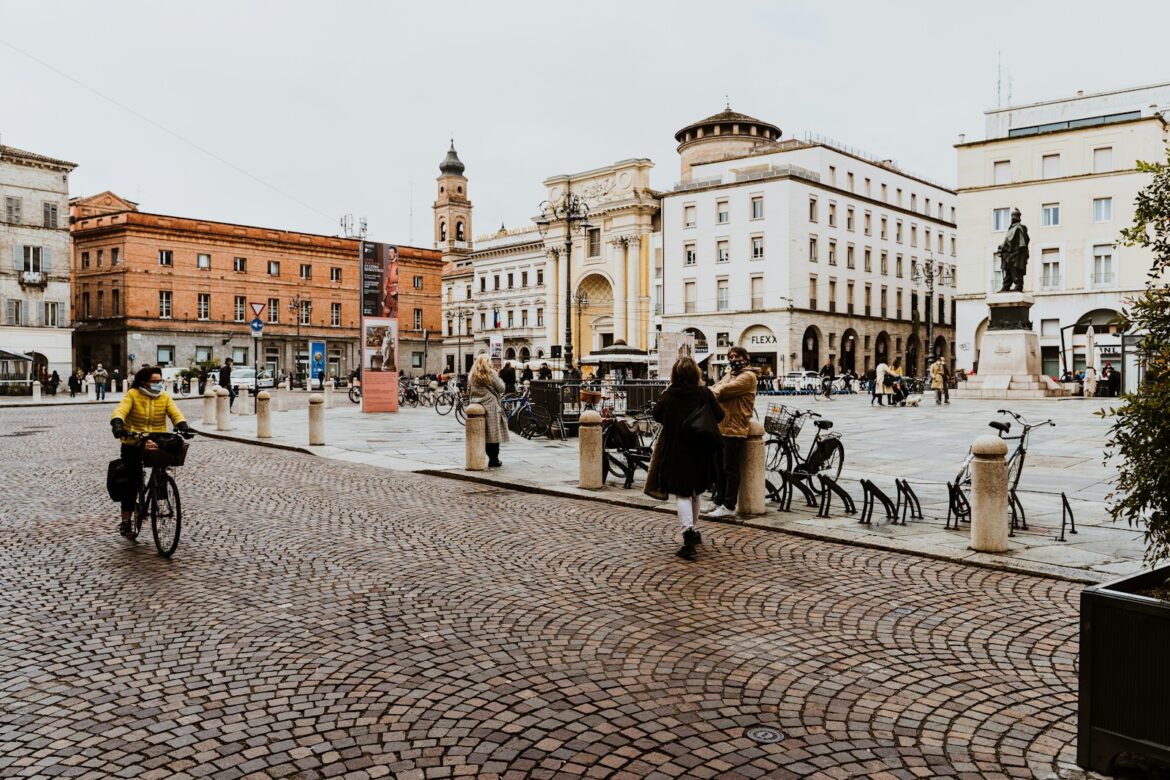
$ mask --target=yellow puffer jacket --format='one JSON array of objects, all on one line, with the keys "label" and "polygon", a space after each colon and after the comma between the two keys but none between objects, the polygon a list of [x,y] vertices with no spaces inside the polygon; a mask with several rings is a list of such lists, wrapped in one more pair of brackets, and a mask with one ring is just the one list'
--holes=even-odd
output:
[{"label": "yellow puffer jacket", "polygon": [[[163,391],[156,399],[137,389],[130,389],[125,395],[113,413],[110,419],[122,419],[127,431],[141,433],[166,432],[168,417],[175,426],[184,421],[184,416],[168,392]],[[138,440],[131,438],[122,438],[123,443],[132,444]]]}]

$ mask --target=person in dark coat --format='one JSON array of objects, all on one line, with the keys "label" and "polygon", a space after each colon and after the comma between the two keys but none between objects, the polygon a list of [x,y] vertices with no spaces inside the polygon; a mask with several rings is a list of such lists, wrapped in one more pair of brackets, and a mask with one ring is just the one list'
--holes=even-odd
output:
[{"label": "person in dark coat", "polygon": [[516,371],[510,362],[507,362],[499,372],[499,377],[504,383],[506,393],[514,393],[516,390]]},{"label": "person in dark coat", "polygon": [[218,382],[220,387],[226,389],[229,394],[229,409],[231,408],[237,396],[236,388],[232,385],[231,378],[233,363],[232,358],[226,358],[223,364],[219,370]]},{"label": "person in dark coat", "polygon": [[521,373],[520,378],[521,383],[533,381],[534,377],[534,373],[529,366],[525,365]]},{"label": "person in dark coat", "polygon": [[70,393],[70,397],[76,397],[77,394],[81,392],[82,386],[82,378],[79,371],[71,374],[68,379],[67,382]]},{"label": "person in dark coat", "polygon": [[679,358],[673,366],[670,385],[655,404],[652,416],[662,425],[651,461],[645,492],[656,497],[671,495],[676,499],[679,519],[683,529],[683,545],[676,555],[689,560],[695,558],[695,545],[701,542],[701,536],[693,525],[700,512],[700,496],[714,481],[716,474],[715,460],[718,444],[705,446],[694,441],[687,433],[685,423],[691,413],[703,405],[707,405],[716,424],[724,418],[724,412],[710,389],[700,385],[700,370],[692,358],[685,356]]},{"label": "person in dark coat", "polygon": [[546,381],[551,380],[553,375],[552,370],[547,363],[542,363],[538,373],[539,378]]}]

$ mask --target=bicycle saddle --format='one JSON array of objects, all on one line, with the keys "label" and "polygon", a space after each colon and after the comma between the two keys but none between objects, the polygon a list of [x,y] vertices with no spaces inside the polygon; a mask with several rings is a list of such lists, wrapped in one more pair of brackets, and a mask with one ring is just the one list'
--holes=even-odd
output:
[{"label": "bicycle saddle", "polygon": [[991,421],[988,426],[998,430],[1002,434],[1006,434],[1010,431],[1011,423],[1003,421]]},{"label": "bicycle saddle", "polygon": [[827,430],[833,427],[833,422],[828,420],[821,419],[814,421],[814,425],[819,429],[823,430]]}]

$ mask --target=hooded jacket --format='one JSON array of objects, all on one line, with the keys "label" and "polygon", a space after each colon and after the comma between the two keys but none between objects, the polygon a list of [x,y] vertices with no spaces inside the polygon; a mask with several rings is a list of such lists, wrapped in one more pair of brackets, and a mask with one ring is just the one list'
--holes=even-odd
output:
[{"label": "hooded jacket", "polygon": [[749,425],[753,414],[758,382],[758,370],[754,367],[748,366],[737,372],[728,371],[711,389],[724,412],[724,419],[718,424],[722,436],[733,438],[747,438]]}]

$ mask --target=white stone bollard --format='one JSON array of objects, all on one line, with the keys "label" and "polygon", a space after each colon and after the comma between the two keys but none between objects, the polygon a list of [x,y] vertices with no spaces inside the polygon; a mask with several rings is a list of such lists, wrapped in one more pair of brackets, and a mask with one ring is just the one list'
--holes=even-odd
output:
[{"label": "white stone bollard", "polygon": [[271,423],[271,395],[266,391],[261,391],[256,397],[257,438],[262,439],[272,438]]},{"label": "white stone bollard", "polygon": [[276,402],[276,411],[281,412],[286,412],[288,409],[288,390],[285,384],[281,383],[277,389]]},{"label": "white stone bollard", "polygon": [[485,446],[485,416],[486,412],[483,406],[473,402],[466,407],[465,456],[465,469],[471,471],[481,471],[487,469],[487,458]]},{"label": "white stone bollard", "polygon": [[764,427],[758,420],[752,419],[749,423],[749,429],[741,467],[741,479],[739,493],[737,497],[737,514],[741,516],[758,516],[766,513],[766,489]]},{"label": "white stone bollard", "polygon": [[229,401],[229,394],[227,389],[221,387],[216,390],[216,427],[218,431],[227,431],[231,430]]},{"label": "white stone bollard", "polygon": [[326,381],[324,389],[324,404],[326,409],[334,409],[334,389],[332,381]]},{"label": "white stone bollard", "polygon": [[245,387],[243,388],[237,388],[238,392],[236,403],[238,414],[242,416],[252,415],[254,411],[252,406],[254,402],[253,397],[249,388]]},{"label": "white stone bollard", "polygon": [[40,382],[34,380],[32,383],[32,401],[36,403],[41,401],[42,397],[41,393],[42,387]]},{"label": "white stone bollard", "polygon": [[325,399],[319,394],[311,394],[308,399],[309,403],[308,411],[309,421],[309,446],[319,446],[325,444],[325,420],[323,404]]},{"label": "white stone bollard", "polygon": [[96,382],[85,382],[85,387],[86,399],[90,401],[96,401]]},{"label": "white stone bollard", "polygon": [[579,439],[579,488],[594,490],[603,488],[602,466],[603,450],[602,444],[601,415],[595,411],[587,410],[580,414],[578,435]]},{"label": "white stone bollard", "polygon": [[971,549],[982,552],[1000,553],[1009,550],[1008,540],[1010,529],[1007,465],[1005,459],[1008,449],[1006,442],[996,436],[986,435],[976,439],[971,448],[972,456],[970,467],[972,485],[971,492]]},{"label": "white stone bollard", "polygon": [[209,383],[205,390],[203,397],[203,425],[213,425],[217,423],[216,393]]}]

